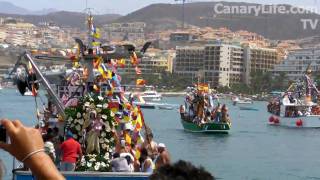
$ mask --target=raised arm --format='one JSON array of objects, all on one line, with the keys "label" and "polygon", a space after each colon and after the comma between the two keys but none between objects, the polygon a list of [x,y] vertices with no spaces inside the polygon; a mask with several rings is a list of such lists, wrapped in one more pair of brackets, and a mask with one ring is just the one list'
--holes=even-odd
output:
[{"label": "raised arm", "polygon": [[65,179],[59,172],[53,163],[50,157],[43,151],[44,145],[40,132],[36,129],[25,127],[21,122],[17,120],[13,121],[7,120],[0,120],[1,123],[5,128],[10,139],[11,143],[9,144],[4,143],[0,143],[0,148],[1,148],[8,152],[15,157],[20,161],[23,161],[27,167],[29,167],[34,175],[35,175],[37,179],[42,180],[61,180]]}]

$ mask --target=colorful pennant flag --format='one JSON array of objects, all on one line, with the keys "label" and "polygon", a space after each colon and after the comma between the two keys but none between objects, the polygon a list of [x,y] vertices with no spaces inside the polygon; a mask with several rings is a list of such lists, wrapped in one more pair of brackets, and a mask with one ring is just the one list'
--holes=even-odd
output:
[{"label": "colorful pennant flag", "polygon": [[143,79],[137,79],[136,81],[136,85],[145,85],[146,83],[147,82]]}]

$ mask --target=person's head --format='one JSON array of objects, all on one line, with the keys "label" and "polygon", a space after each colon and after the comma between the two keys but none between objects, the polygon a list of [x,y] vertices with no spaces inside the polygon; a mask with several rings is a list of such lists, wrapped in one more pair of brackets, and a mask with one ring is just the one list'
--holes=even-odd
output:
[{"label": "person's head", "polygon": [[175,179],[184,180],[215,180],[214,176],[212,175],[203,168],[201,166],[200,168],[196,167],[190,163],[181,160],[176,163],[172,165],[165,165],[155,171],[149,178],[151,180],[177,180]]},{"label": "person's head", "polygon": [[71,131],[67,131],[66,136],[67,139],[73,138],[73,133]]},{"label": "person's head", "polygon": [[142,148],[144,149],[141,149],[141,153],[140,157],[143,161],[148,158],[148,152],[146,148]]},{"label": "person's head", "polygon": [[119,158],[120,156],[120,154],[116,152],[116,153],[113,154],[113,158],[116,159],[114,158]]},{"label": "person's head", "polygon": [[146,137],[147,141],[151,142],[153,139],[153,132],[152,134],[151,132],[147,134]]},{"label": "person's head", "polygon": [[158,152],[161,153],[164,151],[165,151],[166,146],[165,145],[164,143],[159,143],[157,147],[158,148]]},{"label": "person's head", "polygon": [[54,127],[53,130],[54,134],[57,135],[59,134],[59,128],[58,127]]}]

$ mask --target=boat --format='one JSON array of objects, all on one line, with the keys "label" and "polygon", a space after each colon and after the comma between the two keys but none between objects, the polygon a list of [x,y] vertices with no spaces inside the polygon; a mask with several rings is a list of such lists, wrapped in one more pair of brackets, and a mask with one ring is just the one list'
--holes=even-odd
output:
[{"label": "boat", "polygon": [[186,98],[184,105],[180,105],[180,109],[181,123],[185,131],[199,133],[222,133],[227,134],[231,128],[231,123],[230,118],[228,114],[228,109],[226,105],[222,105],[218,102],[216,106],[213,99],[217,100],[215,95],[210,93],[207,85],[203,83],[202,84],[198,84],[194,90],[190,91]]},{"label": "boat", "polygon": [[142,96],[137,96],[137,100],[139,101],[133,101],[133,104],[140,107],[140,108],[149,109],[156,109],[156,104],[151,102],[146,102]]},{"label": "boat", "polygon": [[229,130],[230,130],[231,124],[230,123],[226,123],[212,122],[199,125],[196,124],[192,122],[187,121],[182,119],[181,122],[183,126],[185,131],[187,131],[197,133],[217,133],[228,134]]},{"label": "boat", "polygon": [[240,104],[253,104],[253,103],[252,99],[248,98],[240,98],[236,96],[234,96],[233,98],[232,96],[233,105]]},{"label": "boat", "polygon": [[320,101],[319,97],[320,93],[319,91],[313,82],[312,77],[312,71],[308,68],[304,76],[304,82],[299,81],[292,83],[285,93],[284,93],[270,101],[267,107],[267,111],[271,114],[268,120],[268,124],[272,126],[280,126],[292,128],[320,128]]},{"label": "boat", "polygon": [[259,109],[253,107],[245,106],[239,106],[240,111],[241,110],[252,111],[259,111]]},{"label": "boat", "polygon": [[158,109],[165,110],[173,110],[175,107],[171,105],[167,104],[160,104],[156,107],[158,107]]},{"label": "boat", "polygon": [[152,90],[147,90],[143,92],[139,95],[147,101],[161,101],[162,99],[162,95],[157,92],[158,91]]},{"label": "boat", "polygon": [[[81,161],[76,168],[76,172],[60,172],[68,179],[82,179],[86,180],[101,179],[111,179],[120,180],[124,179],[141,180],[146,180],[151,175],[146,173],[125,173],[107,172],[111,166],[111,155],[114,151],[116,142],[114,136],[113,130],[117,130],[115,125],[117,121],[126,125],[131,125],[138,134],[138,138],[142,139],[142,132],[147,136],[153,133],[144,120],[143,114],[140,108],[125,99],[121,87],[120,78],[113,69],[101,68],[102,65],[116,66],[109,62],[111,56],[117,59],[127,58],[129,56],[133,58],[137,56],[127,44],[122,49],[121,53],[117,54],[101,53],[94,52],[91,42],[95,42],[93,38],[93,31],[92,28],[88,34],[89,38],[89,45],[86,47],[80,39],[76,39],[80,53],[78,54],[77,63],[73,64],[75,68],[74,72],[69,76],[64,76],[65,83],[53,84],[48,80],[35,61],[35,57],[26,51],[21,55],[16,63],[14,71],[26,60],[30,65],[29,67],[24,64],[25,71],[29,73],[21,74],[21,81],[22,85],[18,87],[19,91],[25,93],[27,86],[31,86],[32,92],[35,92],[35,99],[42,94],[36,94],[38,89],[34,86],[40,84],[47,92],[48,107],[44,107],[42,114],[47,113],[55,118],[56,126],[61,131],[57,132],[63,137],[68,132],[74,132],[73,138],[83,145],[86,145]],[[89,138],[85,141],[80,141],[85,138],[83,134],[87,134],[93,131],[93,128],[88,129],[84,128],[86,123],[87,120],[88,126],[92,126],[96,123],[103,123],[105,127],[100,129],[99,133],[103,133],[107,136],[94,136],[94,143],[98,142],[100,146],[96,146],[92,149],[88,148],[88,144],[93,142]],[[14,166],[13,171],[13,179],[20,180],[35,179],[30,171],[21,171]],[[41,124],[49,125],[49,120],[37,116],[39,124],[39,131],[45,132]],[[91,14],[88,19],[89,27],[93,27],[93,18]],[[80,63],[85,67],[87,71],[81,70],[75,65]],[[99,76],[95,76],[95,70],[100,67]],[[93,62],[99,62],[97,66],[92,67]],[[93,162],[91,156],[97,157]],[[144,52],[148,47],[144,46],[145,50],[139,52]],[[149,104],[148,103],[140,104],[145,106]],[[79,120],[83,121],[80,126]],[[58,74],[52,76],[60,76],[58,71]],[[81,132],[82,127],[85,133]],[[96,163],[93,170],[93,163]],[[103,163],[109,166],[102,166]],[[37,107],[37,112],[41,111]],[[126,48],[131,50],[124,51]],[[79,78],[79,72],[81,77]]]},{"label": "boat", "polygon": [[[104,180],[111,180],[109,179],[118,180],[148,180],[150,175],[151,174],[145,173],[124,173],[104,172],[98,172],[100,173],[94,172],[62,172],[62,175],[67,179],[72,179],[91,180],[97,179]],[[14,171],[14,180],[27,180],[34,179],[34,175],[32,175],[32,173],[28,171]]]}]

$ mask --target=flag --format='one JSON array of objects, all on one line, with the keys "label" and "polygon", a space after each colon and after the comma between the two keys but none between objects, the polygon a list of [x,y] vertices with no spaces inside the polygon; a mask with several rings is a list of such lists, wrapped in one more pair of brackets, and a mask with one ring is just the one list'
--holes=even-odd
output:
[{"label": "flag", "polygon": [[204,83],[199,83],[198,85],[197,83],[197,88],[199,91],[208,92],[209,92],[209,85]]},{"label": "flag", "polygon": [[125,136],[124,138],[127,144],[131,145],[131,138],[129,134],[125,133],[124,137]]},{"label": "flag", "polygon": [[136,65],[135,70],[137,75],[141,75],[142,73],[141,69],[137,66]]},{"label": "flag", "polygon": [[97,39],[100,39],[101,37],[100,29],[94,27],[93,37]]},{"label": "flag", "polygon": [[122,68],[124,68],[126,63],[125,60],[126,59],[121,58],[123,59],[121,59],[117,61],[117,65]]},{"label": "flag", "polygon": [[132,65],[137,65],[138,63],[138,58],[135,52],[133,52],[130,58],[131,60]]},{"label": "flag", "polygon": [[135,131],[139,132],[142,128],[143,126],[141,113],[139,113],[135,122],[136,127],[135,125]]},{"label": "flag", "polygon": [[136,81],[136,85],[141,85],[141,86],[146,84],[146,81],[143,79],[137,79]]}]

